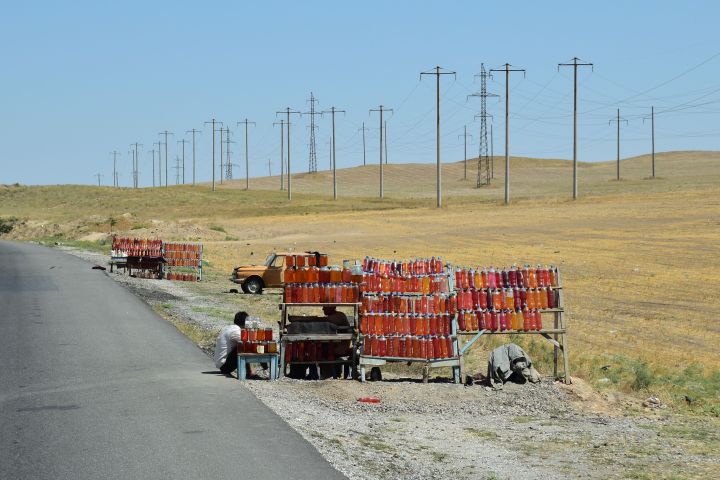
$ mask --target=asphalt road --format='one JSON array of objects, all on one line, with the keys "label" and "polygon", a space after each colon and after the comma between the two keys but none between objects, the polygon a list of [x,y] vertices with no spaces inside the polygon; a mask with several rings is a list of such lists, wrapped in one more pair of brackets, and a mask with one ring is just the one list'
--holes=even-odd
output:
[{"label": "asphalt road", "polygon": [[0,242],[0,479],[266,479],[309,479],[344,478],[307,442],[235,380],[218,375],[211,360],[177,330],[130,293],[91,265],[73,256],[39,246]]}]

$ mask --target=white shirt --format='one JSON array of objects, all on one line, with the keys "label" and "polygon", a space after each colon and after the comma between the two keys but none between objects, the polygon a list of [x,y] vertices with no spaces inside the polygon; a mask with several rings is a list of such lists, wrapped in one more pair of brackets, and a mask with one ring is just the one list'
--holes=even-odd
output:
[{"label": "white shirt", "polygon": [[224,327],[217,340],[214,355],[214,360],[216,368],[221,368],[225,363],[229,352],[234,353],[236,352],[237,344],[241,339],[241,328],[235,324]]}]

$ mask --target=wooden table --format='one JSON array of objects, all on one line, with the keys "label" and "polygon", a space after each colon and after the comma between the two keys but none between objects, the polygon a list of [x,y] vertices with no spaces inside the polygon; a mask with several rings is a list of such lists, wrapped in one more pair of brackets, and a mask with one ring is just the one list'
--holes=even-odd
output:
[{"label": "wooden table", "polygon": [[278,377],[278,363],[279,353],[265,353],[261,354],[249,353],[237,353],[238,364],[237,369],[238,380],[246,380],[246,365],[249,363],[270,363],[270,380],[276,380]]}]

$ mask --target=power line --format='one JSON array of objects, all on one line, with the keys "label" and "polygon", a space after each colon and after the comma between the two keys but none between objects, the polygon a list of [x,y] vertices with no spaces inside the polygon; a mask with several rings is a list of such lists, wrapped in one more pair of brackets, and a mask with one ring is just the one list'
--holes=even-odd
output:
[{"label": "power line", "polygon": [[594,71],[594,67],[592,63],[579,63],[580,59],[574,56],[571,63],[562,63],[558,64],[558,72],[561,66],[573,66],[573,72],[574,83],[573,94],[573,191],[572,193],[573,199],[577,199],[578,192],[577,169],[577,71],[579,66],[590,66]]}]

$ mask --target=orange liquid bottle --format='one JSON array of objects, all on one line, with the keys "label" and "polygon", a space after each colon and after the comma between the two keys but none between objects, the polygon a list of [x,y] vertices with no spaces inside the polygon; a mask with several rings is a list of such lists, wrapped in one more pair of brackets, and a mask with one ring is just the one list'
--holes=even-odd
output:
[{"label": "orange liquid bottle", "polygon": [[502,297],[499,290],[495,289],[497,290],[493,290],[492,296],[493,302],[493,306],[494,310],[500,310],[502,307]]},{"label": "orange liquid bottle", "polygon": [[530,288],[537,288],[537,282],[536,273],[535,269],[531,268],[528,269],[529,274],[529,278]]},{"label": "orange liquid bottle", "polygon": [[547,292],[551,289],[547,288],[541,288],[539,292],[540,308],[543,309],[547,309],[548,307],[548,299]]},{"label": "orange liquid bottle", "polygon": [[534,290],[528,290],[527,293],[527,298],[526,303],[527,301],[527,307],[532,310],[532,309],[536,308],[536,306],[535,299],[536,299],[535,295]]},{"label": "orange liquid bottle", "polygon": [[514,310],[514,299],[513,290],[510,288],[506,288],[504,294],[505,292],[505,308],[509,309],[510,310]]}]

